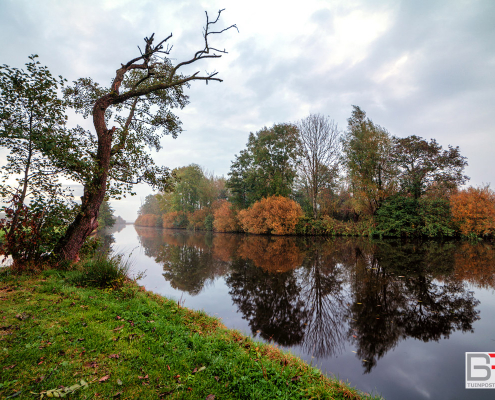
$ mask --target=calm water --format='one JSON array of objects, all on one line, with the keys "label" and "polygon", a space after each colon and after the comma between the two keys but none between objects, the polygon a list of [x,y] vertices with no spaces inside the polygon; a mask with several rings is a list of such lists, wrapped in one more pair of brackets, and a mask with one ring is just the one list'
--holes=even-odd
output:
[{"label": "calm water", "polygon": [[485,243],[474,245],[458,242],[405,243],[400,241],[371,241],[367,239],[345,238],[332,239],[253,236],[203,233],[136,227],[129,225],[114,234],[113,250],[131,254],[135,273],[146,270],[146,277],[139,282],[148,289],[179,301],[190,308],[203,310],[222,319],[225,325],[262,340],[271,342],[298,355],[330,374],[334,374],[364,391],[382,394],[387,399],[482,399],[495,398],[495,389],[464,390],[466,351],[495,351],[495,248]]}]

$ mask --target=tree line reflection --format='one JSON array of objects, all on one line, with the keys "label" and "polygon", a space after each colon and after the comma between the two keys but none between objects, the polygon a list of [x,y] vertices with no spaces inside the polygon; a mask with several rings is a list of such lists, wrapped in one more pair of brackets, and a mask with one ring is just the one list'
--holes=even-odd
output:
[{"label": "tree line reflection", "polygon": [[412,243],[397,241],[373,241],[361,238],[314,238],[254,236],[227,234],[197,233],[136,227],[144,252],[163,266],[163,276],[174,288],[196,295],[218,277],[224,277],[233,301],[255,335],[284,346],[300,345],[307,353],[319,358],[341,354],[345,346],[353,349],[361,360],[365,372],[370,372],[380,359],[402,340],[410,337],[426,342],[447,338],[455,331],[469,332],[473,330],[473,323],[479,319],[478,301],[470,289],[470,284],[482,288],[495,288],[495,248],[487,243],[428,242]]}]

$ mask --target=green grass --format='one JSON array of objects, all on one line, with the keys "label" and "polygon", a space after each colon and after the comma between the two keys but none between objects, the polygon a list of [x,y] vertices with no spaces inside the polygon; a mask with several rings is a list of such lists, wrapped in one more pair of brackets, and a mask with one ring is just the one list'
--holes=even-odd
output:
[{"label": "green grass", "polygon": [[320,371],[306,364],[299,359],[272,346],[255,342],[235,331],[226,329],[219,320],[205,314],[180,307],[177,303],[146,291],[130,281],[117,290],[77,287],[70,283],[79,272],[49,270],[37,275],[16,276],[4,268],[0,273],[0,398],[31,399],[48,395],[47,390],[57,389],[60,394],[70,387],[75,390],[66,397],[77,399],[207,399],[291,399],[308,398],[331,399],[352,399],[371,398],[340,382],[323,376]]}]

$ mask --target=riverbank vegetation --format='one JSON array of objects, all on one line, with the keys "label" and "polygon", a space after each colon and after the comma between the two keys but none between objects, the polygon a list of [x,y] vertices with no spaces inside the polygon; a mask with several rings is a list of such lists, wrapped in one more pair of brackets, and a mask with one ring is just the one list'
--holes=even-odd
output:
[{"label": "riverbank vegetation", "polygon": [[217,177],[194,164],[174,170],[175,181],[170,192],[147,196],[140,209],[135,225],[212,230],[223,232],[240,232],[281,235],[285,234],[399,237],[463,237],[472,238],[493,237],[495,230],[495,193],[487,186],[462,188],[469,178],[463,174],[467,162],[458,147],[449,146],[446,150],[433,139],[429,141],[415,135],[404,138],[392,136],[386,129],[376,124],[358,106],[354,106],[346,130],[342,133],[333,121],[323,115],[311,115],[295,124],[278,124],[250,134],[246,148],[237,155],[232,163],[228,179]]},{"label": "riverbank vegetation", "polygon": [[0,272],[2,309],[0,367],[2,371],[0,394],[2,398],[64,397],[81,398],[168,398],[197,399],[232,398],[288,399],[307,398],[336,399],[361,399],[373,397],[360,393],[334,378],[327,378],[317,369],[269,344],[258,343],[238,332],[226,329],[219,320],[183,307],[179,303],[148,292],[126,278],[126,268],[119,265],[119,259],[93,260],[71,271],[51,270],[40,271],[36,274],[13,275],[11,269],[3,268]]}]

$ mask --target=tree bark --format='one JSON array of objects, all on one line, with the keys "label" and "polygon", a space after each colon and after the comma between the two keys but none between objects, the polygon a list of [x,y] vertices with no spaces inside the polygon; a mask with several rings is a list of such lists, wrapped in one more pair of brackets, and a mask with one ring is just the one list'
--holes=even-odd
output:
[{"label": "tree bark", "polygon": [[77,261],[79,257],[78,253],[85,240],[98,226],[98,216],[100,207],[105,197],[111,154],[112,139],[115,131],[115,126],[110,130],[107,129],[105,121],[105,110],[112,104],[110,95],[106,95],[99,99],[95,104],[93,111],[93,121],[98,137],[98,149],[96,157],[96,165],[93,178],[85,187],[80,210],[75,219],[69,226],[64,236],[57,245],[54,251],[58,255],[61,260]]}]

